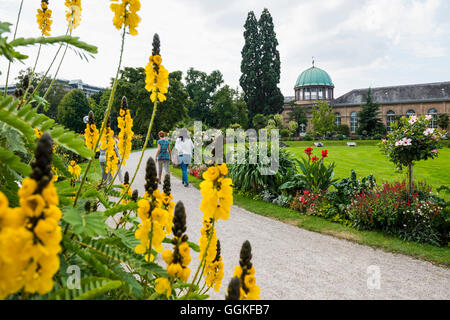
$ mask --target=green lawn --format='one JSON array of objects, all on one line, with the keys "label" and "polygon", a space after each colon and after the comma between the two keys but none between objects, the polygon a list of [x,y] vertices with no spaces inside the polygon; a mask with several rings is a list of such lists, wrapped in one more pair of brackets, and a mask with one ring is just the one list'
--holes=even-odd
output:
[{"label": "green lawn", "polygon": [[[314,153],[321,158],[321,150],[328,149],[328,157],[325,162],[336,162],[335,177],[340,178],[344,178],[349,177],[352,169],[361,177],[373,174],[378,183],[384,182],[403,181],[406,177],[406,171],[399,172],[377,146],[363,145],[355,147],[349,147],[345,145],[331,145],[343,142],[339,141],[323,142],[326,147],[320,148],[316,148],[312,142],[287,142],[286,144],[293,147],[285,149],[296,158],[305,157],[304,149],[309,146],[314,147]],[[450,185],[450,148],[444,148],[439,150],[439,157],[435,159],[419,162],[414,166],[413,175],[415,181],[423,181],[433,186],[434,190],[442,185]],[[359,145],[360,141],[354,141]]]}]

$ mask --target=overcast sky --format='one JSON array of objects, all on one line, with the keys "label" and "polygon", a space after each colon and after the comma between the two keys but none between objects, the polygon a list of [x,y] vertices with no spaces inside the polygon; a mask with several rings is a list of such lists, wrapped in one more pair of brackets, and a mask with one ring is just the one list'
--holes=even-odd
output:
[{"label": "overcast sky", "polygon": [[[324,0],[169,0],[163,1],[141,0],[142,7],[139,13],[142,19],[136,36],[127,35],[123,66],[144,67],[151,53],[152,34],[159,33],[161,40],[163,63],[169,71],[180,70],[184,72],[190,67],[207,72],[218,69],[222,72],[226,83],[236,88],[239,84],[241,53],[243,42],[243,28],[248,12],[252,9],[258,18],[266,6],[272,15],[278,40],[281,59],[281,78],[280,87],[284,95],[293,96],[293,87],[299,74],[311,66],[312,56],[315,56],[316,65],[329,73],[335,85],[335,96],[339,96],[353,89],[429,82],[450,81],[450,0]],[[81,79],[87,83],[104,87],[109,86],[110,78],[114,76],[119,57],[120,33],[112,24],[113,13],[109,8],[110,0],[82,0],[82,23],[73,33],[82,40],[99,47],[99,52],[95,59],[86,62],[79,59],[73,52],[69,53],[60,71],[60,79]],[[25,0],[17,36],[40,36],[35,16],[39,0]],[[64,34],[66,29],[64,0],[50,0],[49,8],[53,10],[52,36]],[[14,23],[21,0],[0,0],[0,20]],[[30,56],[25,65],[16,62],[12,68],[13,82],[19,70],[34,63],[37,47],[30,47],[22,51]],[[37,71],[45,71],[57,47],[44,47]],[[0,84],[4,86],[7,63],[2,57],[0,63]]]}]

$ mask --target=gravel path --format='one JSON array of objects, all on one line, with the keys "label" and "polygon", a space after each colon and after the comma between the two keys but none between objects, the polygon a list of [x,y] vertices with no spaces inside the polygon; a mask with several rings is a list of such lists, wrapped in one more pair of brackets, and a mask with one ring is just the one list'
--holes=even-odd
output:
[{"label": "gravel path", "polygon": [[[217,234],[221,244],[225,275],[220,292],[210,291],[211,299],[223,299],[235,266],[238,265],[241,245],[247,239],[251,243],[257,282],[261,289],[261,299],[288,300],[311,299],[450,299],[450,270],[402,255],[389,253],[329,236],[309,231],[249,212],[233,205],[229,221],[220,220],[217,225]],[[199,243],[202,214],[199,208],[202,197],[199,191],[192,186],[184,188],[180,180],[172,176],[172,191],[175,201],[183,201],[187,212],[187,233],[191,241]],[[149,156],[154,156],[156,150],[147,150],[132,189],[139,189],[139,194],[143,195],[145,163]],[[379,268],[380,276],[379,289],[368,289],[368,269],[371,265]],[[124,171],[128,168],[131,173],[137,164],[140,153],[132,153]],[[198,264],[198,254],[192,251],[191,278]]]}]

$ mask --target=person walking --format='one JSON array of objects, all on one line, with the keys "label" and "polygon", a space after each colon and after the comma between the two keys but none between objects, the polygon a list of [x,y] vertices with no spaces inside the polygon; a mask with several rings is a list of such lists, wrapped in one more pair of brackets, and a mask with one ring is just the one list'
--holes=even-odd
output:
[{"label": "person walking", "polygon": [[156,157],[158,165],[158,184],[162,183],[161,182],[161,179],[163,167],[164,167],[165,173],[168,174],[169,172],[169,167],[171,156],[171,152],[170,143],[169,141],[166,133],[162,131],[161,130],[158,134],[158,135],[160,139],[157,141],[158,149],[155,157]]},{"label": "person walking", "polygon": [[191,162],[192,156],[192,152],[194,147],[193,143],[188,134],[187,129],[183,128],[179,130],[179,135],[177,139],[174,147],[178,152],[178,161],[180,164],[182,171],[182,182],[185,187],[188,187],[189,185],[187,170],[188,167]]}]

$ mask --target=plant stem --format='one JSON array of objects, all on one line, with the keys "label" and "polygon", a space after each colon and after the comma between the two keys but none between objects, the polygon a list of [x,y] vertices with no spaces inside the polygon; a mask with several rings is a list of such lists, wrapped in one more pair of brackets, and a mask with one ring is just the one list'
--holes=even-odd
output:
[{"label": "plant stem", "polygon": [[[29,99],[25,100],[28,93],[30,87],[31,87],[38,61],[40,56],[42,45],[43,44],[39,44],[39,47],[35,62],[31,75],[29,78],[29,83],[23,95],[21,103],[18,105],[18,109],[19,109],[24,105],[27,103],[28,103]],[[26,100],[26,103],[25,102]]]},{"label": "plant stem", "polygon": [[[23,4],[24,0],[22,0],[20,6],[19,11],[17,17],[15,29],[13,39],[14,40],[16,39],[17,29],[18,31],[18,26],[21,14]],[[8,81],[10,72],[11,62],[12,61],[9,61],[8,66],[6,78],[5,88],[4,89],[4,95],[6,98],[7,93]]]},{"label": "plant stem", "polygon": [[[186,295],[190,293],[191,292],[195,282],[197,279],[198,274],[203,264],[203,269],[204,271],[204,269],[206,265],[206,258],[209,247],[214,233],[215,227],[215,220],[213,220],[212,225],[209,236],[208,237],[208,242],[203,255],[201,262],[198,267],[195,274],[188,291],[186,294]],[[201,280],[201,276],[200,274],[200,278]],[[203,271],[202,272],[203,275]]]},{"label": "plant stem", "polygon": [[154,106],[152,116],[149,125],[144,145],[142,149],[141,155],[137,166],[132,179],[131,181],[125,190],[123,194],[115,206],[119,204],[126,194],[128,194],[128,191],[133,183],[139,170],[148,142],[153,124],[156,113],[157,107],[157,98],[154,103]]},{"label": "plant stem", "polygon": [[408,196],[411,195],[412,191],[412,180],[413,182],[412,175],[412,163],[409,163],[408,166],[408,173],[407,171],[408,179]]},{"label": "plant stem", "polygon": [[[61,43],[59,47],[50,64],[45,73],[41,79],[39,83],[31,95],[32,96],[39,90],[46,78],[55,61],[63,45],[63,43]],[[45,99],[45,97],[49,91],[53,82],[54,81],[52,81],[44,96]],[[60,65],[61,67],[62,60],[64,59],[64,55],[60,62],[58,69],[59,70]],[[69,27],[66,32],[66,36],[69,32]],[[67,51],[68,44],[66,44],[66,49]],[[54,80],[56,78],[56,74],[55,76]]]},{"label": "plant stem", "polygon": [[86,169],[82,179],[73,204],[73,207],[75,207],[81,192],[81,190],[84,184],[89,170],[95,157],[95,150],[97,150],[100,141],[104,130],[105,130],[107,120],[109,117],[111,109],[114,96],[116,90],[118,77],[119,75],[122,62],[124,47],[125,38],[126,30],[125,25],[123,28],[122,41],[120,55],[119,64],[117,70],[116,75],[111,92],[108,103],[107,109],[105,112],[104,118],[98,138],[93,149],[94,150],[94,154],[91,158]]}]

